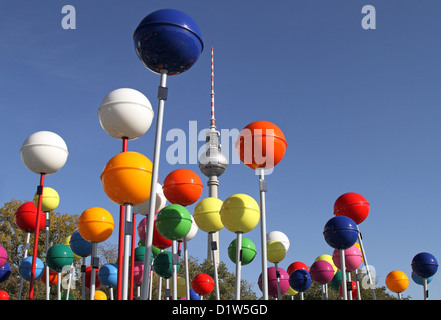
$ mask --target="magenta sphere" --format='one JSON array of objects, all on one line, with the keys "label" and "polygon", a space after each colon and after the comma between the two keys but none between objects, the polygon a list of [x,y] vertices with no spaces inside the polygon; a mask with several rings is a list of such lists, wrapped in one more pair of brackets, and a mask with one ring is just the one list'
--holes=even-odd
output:
[{"label": "magenta sphere", "polygon": [[133,272],[134,278],[134,284],[138,286],[140,286],[142,283],[143,278],[144,262],[142,261],[135,261],[134,264],[134,268]]},{"label": "magenta sphere", "polygon": [[[273,297],[277,298],[278,294],[277,289],[277,279],[276,270],[274,266],[273,267],[269,267],[267,270],[268,282],[268,294]],[[285,294],[288,290],[290,285],[289,284],[289,276],[287,272],[283,269],[279,267],[278,266],[278,270],[280,274],[280,287],[281,295]],[[261,273],[258,279],[258,285],[261,291],[262,289],[262,275]]]},{"label": "magenta sphere", "polygon": [[[344,250],[346,271],[354,271],[360,267],[362,260],[362,255],[360,251],[357,246],[353,245],[353,246],[349,248]],[[340,251],[341,250],[335,249],[333,253],[332,259],[336,267],[341,270],[341,258]]]},{"label": "magenta sphere", "polygon": [[139,223],[137,228],[137,232],[140,239],[144,242],[146,241],[146,231],[147,217],[144,217]]},{"label": "magenta sphere", "polygon": [[310,268],[310,271],[311,279],[315,282],[319,284],[325,284],[329,282],[333,279],[334,275],[334,271],[333,267],[328,261],[322,260],[318,260],[314,262]]},{"label": "magenta sphere", "polygon": [[0,268],[2,268],[5,264],[7,261],[7,253],[6,249],[2,246],[0,244]]}]

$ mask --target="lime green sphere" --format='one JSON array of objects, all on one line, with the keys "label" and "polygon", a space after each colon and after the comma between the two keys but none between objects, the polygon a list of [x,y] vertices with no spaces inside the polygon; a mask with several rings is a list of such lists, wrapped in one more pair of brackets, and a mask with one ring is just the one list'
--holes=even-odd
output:
[{"label": "lime green sphere", "polygon": [[159,233],[164,237],[170,240],[179,240],[185,237],[189,232],[191,228],[192,224],[191,214],[189,212],[184,206],[177,204],[172,204],[163,208],[158,214],[156,220],[156,226]]},{"label": "lime green sphere", "polygon": [[[246,265],[252,262],[256,255],[257,250],[254,244],[250,239],[243,237],[242,238],[242,258],[241,263],[242,265]],[[234,239],[230,244],[228,248],[228,255],[230,259],[233,263],[236,263],[236,257],[237,239]]]}]

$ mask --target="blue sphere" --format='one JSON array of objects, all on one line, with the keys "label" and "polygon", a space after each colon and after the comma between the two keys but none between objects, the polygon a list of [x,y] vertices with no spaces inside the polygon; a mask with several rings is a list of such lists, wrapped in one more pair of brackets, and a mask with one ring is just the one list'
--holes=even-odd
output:
[{"label": "blue sphere", "polygon": [[199,300],[201,299],[199,295],[191,288],[190,289],[190,300]]},{"label": "blue sphere", "polygon": [[184,72],[193,66],[203,50],[203,43],[201,34],[199,28],[192,18],[180,11],[172,9],[162,9],[149,14],[143,19],[135,30],[133,38],[136,52],[144,65],[150,70],[156,73],[160,73],[163,69],[167,70],[167,75],[175,75]]},{"label": "blue sphere", "polygon": [[84,239],[80,234],[78,230],[76,230],[72,235],[70,239],[70,247],[73,253],[77,255],[77,256],[84,257],[90,256],[92,252],[92,243]]},{"label": "blue sphere", "polygon": [[290,275],[289,279],[289,283],[292,289],[299,292],[303,292],[307,290],[312,284],[312,279],[309,272],[307,270],[301,269],[295,269]]},{"label": "blue sphere", "polygon": [[414,273],[422,278],[428,278],[432,276],[436,273],[438,268],[438,264],[436,258],[431,254],[426,252],[422,252],[414,256],[411,265]]},{"label": "blue sphere", "polygon": [[[32,265],[33,258],[34,257],[30,256],[22,260],[22,261],[19,266],[19,273],[21,277],[27,281],[30,281],[31,277]],[[37,257],[36,260],[35,276],[35,280],[38,280],[42,275],[44,271],[44,265],[42,261],[42,260]]]},{"label": "blue sphere", "polygon": [[8,262],[6,262],[4,266],[0,268],[0,283],[6,281],[9,277],[11,273],[11,268]]},{"label": "blue sphere", "polygon": [[108,287],[116,287],[117,285],[117,278],[118,276],[117,267],[115,264],[107,263],[109,264],[105,264],[99,268],[98,274],[98,278],[101,284]]},{"label": "blue sphere", "polygon": [[[412,280],[417,284],[419,285],[423,285],[424,283],[424,279],[421,277],[417,275],[412,271],[411,276]],[[432,281],[433,277],[433,276],[430,277],[426,278],[428,284],[429,283]]]},{"label": "blue sphere", "polygon": [[345,216],[335,216],[328,221],[325,226],[323,232],[325,240],[332,248],[337,249],[347,249],[354,245],[357,240],[358,236],[358,231],[356,223],[352,219]]}]

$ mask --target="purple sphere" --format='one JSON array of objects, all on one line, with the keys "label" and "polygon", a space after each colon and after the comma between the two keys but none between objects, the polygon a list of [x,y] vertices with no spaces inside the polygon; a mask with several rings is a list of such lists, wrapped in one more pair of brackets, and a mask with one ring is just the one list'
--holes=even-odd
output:
[{"label": "purple sphere", "polygon": [[325,284],[329,282],[333,279],[334,275],[334,270],[331,264],[328,262],[324,260],[319,260],[314,262],[310,268],[310,274],[313,281],[319,284]]}]

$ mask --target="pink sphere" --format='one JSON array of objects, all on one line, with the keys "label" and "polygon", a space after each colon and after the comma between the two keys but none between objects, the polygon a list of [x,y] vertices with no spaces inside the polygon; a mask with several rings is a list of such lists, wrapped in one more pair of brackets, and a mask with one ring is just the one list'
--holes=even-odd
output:
[{"label": "pink sphere", "polygon": [[2,268],[5,264],[7,261],[7,253],[6,249],[2,246],[0,244],[0,268]]},{"label": "pink sphere", "polygon": [[314,262],[310,268],[310,274],[313,281],[319,284],[325,284],[329,282],[333,279],[334,275],[334,271],[333,266],[327,261],[323,260],[319,260]]},{"label": "pink sphere", "polygon": [[[360,251],[357,246],[353,245],[353,246],[349,248],[344,250],[345,260],[345,266],[347,271],[354,271],[360,267],[362,260],[362,255]],[[332,258],[335,265],[338,269],[341,269],[341,259],[340,250],[336,249],[335,248]]]},{"label": "pink sphere", "polygon": [[[267,270],[268,282],[268,294],[273,297],[277,297],[278,296],[277,287],[277,279],[276,270],[274,266],[273,267],[269,267]],[[288,290],[290,286],[289,285],[289,276],[287,272],[283,269],[279,267],[278,270],[280,274],[280,279],[279,277],[280,285],[280,289],[281,295],[285,294]],[[261,291],[262,289],[262,274],[260,274],[258,281],[258,285],[260,289]]]},{"label": "pink sphere", "polygon": [[134,284],[138,286],[139,286],[142,284],[143,276],[144,265],[143,261],[136,261],[135,260],[133,273],[134,277]]}]

